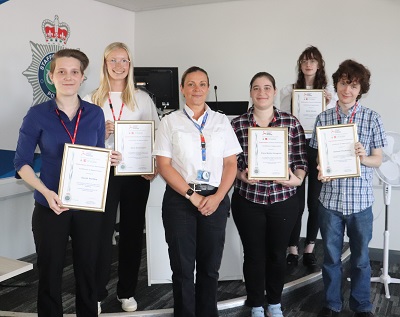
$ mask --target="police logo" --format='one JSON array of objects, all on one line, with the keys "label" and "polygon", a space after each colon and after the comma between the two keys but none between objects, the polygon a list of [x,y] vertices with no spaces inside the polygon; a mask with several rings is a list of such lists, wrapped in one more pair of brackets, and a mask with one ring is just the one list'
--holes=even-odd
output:
[{"label": "police logo", "polygon": [[65,23],[60,23],[57,14],[53,21],[47,19],[42,22],[42,31],[46,40],[47,44],[41,44],[30,42],[32,54],[32,61],[30,65],[22,74],[27,78],[33,89],[33,105],[39,104],[55,97],[55,88],[49,77],[50,67],[50,63],[54,54],[58,51],[63,48],[69,38],[70,32],[69,26]]}]

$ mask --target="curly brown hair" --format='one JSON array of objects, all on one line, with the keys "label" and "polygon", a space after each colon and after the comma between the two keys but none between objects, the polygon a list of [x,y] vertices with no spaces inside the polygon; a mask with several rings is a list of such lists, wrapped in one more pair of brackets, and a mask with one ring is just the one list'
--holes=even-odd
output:
[{"label": "curly brown hair", "polygon": [[308,60],[313,59],[317,60],[318,64],[318,68],[314,79],[313,88],[316,89],[324,89],[327,84],[327,79],[325,71],[325,63],[322,56],[321,52],[317,48],[313,46],[309,46],[301,53],[298,59],[297,64],[298,75],[297,80],[295,84],[295,88],[300,89],[306,89],[306,84],[304,75],[301,69],[301,60]]},{"label": "curly brown hair", "polygon": [[332,76],[335,89],[336,91],[337,87],[337,83],[343,79],[349,84],[355,82],[360,83],[360,92],[356,100],[360,99],[362,95],[368,92],[370,88],[370,78],[371,74],[369,70],[363,65],[353,60],[349,59],[344,61],[340,64],[338,69]]}]

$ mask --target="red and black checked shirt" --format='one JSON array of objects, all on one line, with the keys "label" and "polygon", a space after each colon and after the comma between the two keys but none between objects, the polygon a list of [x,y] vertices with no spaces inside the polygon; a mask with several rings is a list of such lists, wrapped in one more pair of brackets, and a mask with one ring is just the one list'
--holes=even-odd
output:
[{"label": "red and black checked shirt", "polygon": [[[285,112],[283,112],[274,107],[274,114],[275,120],[269,124],[269,127],[288,127],[288,162],[291,170],[302,169],[307,172],[306,142],[303,128],[297,118]],[[272,181],[259,181],[257,184],[251,185],[236,178],[235,185],[235,189],[239,191],[239,194],[252,202],[267,205],[283,201],[287,199],[296,193],[296,187],[285,187]],[[247,113],[233,119],[231,123],[241,146],[244,151],[237,156],[238,169],[242,171],[248,167],[248,128],[256,126],[253,115],[254,107],[250,107]]]}]

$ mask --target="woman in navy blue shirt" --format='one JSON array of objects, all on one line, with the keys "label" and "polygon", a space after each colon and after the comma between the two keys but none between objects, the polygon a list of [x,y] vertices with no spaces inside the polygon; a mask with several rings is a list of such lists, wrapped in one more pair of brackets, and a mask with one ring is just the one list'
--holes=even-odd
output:
[{"label": "woman in navy blue shirt", "polygon": [[[95,276],[95,267],[102,214],[90,211],[76,210],[60,207],[62,203],[57,194],[64,147],[64,143],[74,143],[89,146],[104,147],[105,129],[103,112],[99,107],[81,100],[77,93],[84,78],[84,71],[88,65],[89,61],[86,55],[78,50],[70,49],[63,49],[54,54],[51,64],[49,75],[57,90],[56,98],[30,108],[24,119],[20,129],[14,164],[18,175],[34,188],[35,206],[32,219],[32,227],[36,249],[39,278],[37,310],[39,317],[47,316],[56,317],[63,315],[61,284],[66,249],[70,236],[72,241],[74,268],[76,283],[76,316],[97,316],[97,302]],[[39,179],[32,168],[34,153],[38,145],[41,152],[42,163]],[[119,154],[114,151],[111,161],[113,165],[118,164]]]}]

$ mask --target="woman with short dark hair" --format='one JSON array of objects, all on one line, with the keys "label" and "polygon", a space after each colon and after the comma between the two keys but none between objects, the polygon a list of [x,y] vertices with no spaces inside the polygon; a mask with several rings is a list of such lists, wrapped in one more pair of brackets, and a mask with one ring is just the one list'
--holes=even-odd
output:
[{"label": "woman with short dark hair", "polygon": [[[35,205],[32,218],[32,227],[36,249],[39,275],[37,310],[39,317],[63,317],[63,311],[61,285],[67,243],[71,237],[76,288],[76,316],[93,317],[98,315],[95,271],[98,252],[102,213],[82,210],[70,210],[64,207],[57,193],[65,143],[73,143],[87,146],[104,147],[105,126],[103,113],[97,106],[82,100],[78,95],[79,88],[84,79],[84,72],[90,61],[82,51],[71,49],[63,49],[54,54],[51,64],[49,76],[56,89],[56,97],[41,104],[31,107],[24,119],[20,129],[14,164],[19,176],[35,189],[34,193]],[[40,148],[42,164],[38,178],[32,168],[34,153],[37,146]],[[111,163],[118,164],[119,154],[113,151]]]}]

